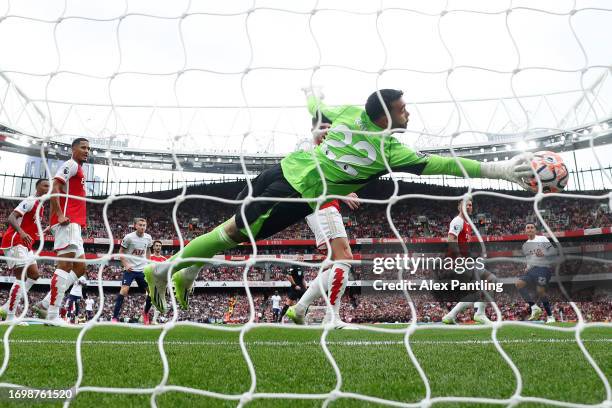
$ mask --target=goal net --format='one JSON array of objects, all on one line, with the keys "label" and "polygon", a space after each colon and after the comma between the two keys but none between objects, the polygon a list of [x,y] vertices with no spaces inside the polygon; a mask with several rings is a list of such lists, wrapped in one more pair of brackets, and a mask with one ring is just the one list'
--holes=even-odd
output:
[{"label": "goal net", "polygon": [[[75,351],[78,371],[73,393],[148,394],[153,407],[163,393],[179,392],[235,402],[241,406],[258,399],[318,399],[324,406],[343,398],[394,406],[428,406],[439,403],[518,405],[527,402],[558,406],[584,405],[549,398],[524,395],[523,375],[497,337],[502,327],[528,324],[504,319],[498,303],[490,303],[493,318],[489,341],[513,373],[515,386],[509,398],[441,396],[432,391],[430,373],[414,354],[411,336],[432,327],[418,324],[418,304],[407,290],[400,291],[406,326],[346,324],[362,332],[402,334],[406,360],[416,369],[425,391],[420,399],[409,403],[343,389],[344,374],[326,343],[334,325],[281,326],[289,330],[321,330],[320,344],[336,378],[335,385],[323,394],[259,392],[257,386],[258,372],[244,337],[258,327],[278,327],[270,323],[256,323],[258,312],[250,276],[266,260],[249,229],[251,254],[239,260],[208,258],[205,262],[240,269],[248,319],[242,325],[213,325],[181,319],[175,296],[170,292],[171,313],[164,322],[157,342],[163,373],[158,384],[150,389],[105,387],[84,384],[83,342],[88,331],[111,323],[100,321],[108,295],[103,288],[104,265],[116,258],[117,247],[112,205],[124,199],[140,209],[168,203],[174,233],[180,249],[198,234],[187,232],[202,222],[177,219],[179,204],[200,199],[227,215],[223,208],[253,202],[253,191],[242,201],[189,193],[190,180],[222,181],[232,177],[249,180],[287,154],[310,143],[310,123],[303,88],[322,92],[328,106],[362,105],[373,91],[388,88],[403,90],[410,117],[408,128],[392,134],[402,143],[421,152],[499,162],[525,151],[582,149],[569,165],[574,175],[563,197],[612,203],[608,138],[612,96],[611,60],[607,39],[612,38],[612,8],[607,1],[391,1],[314,1],[289,3],[280,1],[193,2],[109,1],[102,5],[68,1],[18,2],[0,1],[0,105],[0,137],[7,155],[23,151],[39,156],[46,177],[53,176],[55,163],[68,159],[61,147],[78,137],[88,137],[92,146],[87,203],[102,217],[97,238],[108,243],[108,248],[87,262],[97,267],[94,283],[98,297],[93,319],[78,328]],[[505,201],[509,212],[516,205],[530,205],[543,231],[559,244],[547,217],[538,211],[543,201],[561,194],[514,194],[517,186],[505,181],[456,177],[424,176],[390,172],[391,194],[362,201],[376,207],[392,236],[398,246],[397,254],[414,254],[410,234],[395,225],[400,217],[391,215],[393,207],[416,199],[455,202],[462,198]],[[199,327],[215,331],[239,333],[239,344],[251,381],[247,391],[235,395],[168,383],[171,369],[164,345],[167,336],[178,326]],[[578,322],[567,326],[538,326],[543,330],[574,334],[576,344],[605,389],[605,399],[591,406],[608,406],[612,400],[609,380],[583,343],[583,330],[607,324],[588,322],[577,303],[568,302]],[[10,383],[1,378],[14,359],[11,339],[21,322],[43,322],[26,316],[33,303],[24,295],[24,306],[3,333],[3,363],[0,369],[0,387],[29,386]],[[285,267],[296,265],[324,270],[334,263],[329,255],[306,262],[300,257],[280,256],[273,261]],[[0,170],[6,175],[26,165],[15,156],[2,156]],[[208,321],[231,321],[241,304],[223,302],[222,313]],[[15,200],[31,191],[11,184],[0,192],[2,200]],[[398,186],[401,181],[425,184],[425,194],[403,194]],[[483,251],[488,251],[475,214],[468,220]],[[315,306],[311,321],[318,324],[331,306],[326,295],[325,306]],[[463,188],[458,195],[439,195],[433,191],[444,184]],[[61,258],[44,254],[42,245],[35,249],[35,259],[50,262]],[[173,194],[131,194],[156,190],[153,179]],[[590,176],[582,179],[577,174],[581,163],[589,163]],[[135,182],[129,194],[121,190],[121,180]],[[463,326],[444,326],[445,331],[479,328]],[[608,266],[609,260],[593,256],[592,262]],[[324,194],[316,199],[317,208],[330,197]],[[370,265],[364,258],[352,261],[353,265]],[[503,261],[509,256],[501,252],[495,259]],[[603,191],[588,195],[583,190]]]}]

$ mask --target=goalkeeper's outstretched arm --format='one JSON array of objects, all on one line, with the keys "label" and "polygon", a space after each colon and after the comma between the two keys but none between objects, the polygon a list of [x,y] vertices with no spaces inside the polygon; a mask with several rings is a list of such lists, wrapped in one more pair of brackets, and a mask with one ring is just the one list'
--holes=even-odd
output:
[{"label": "goalkeeper's outstretched arm", "polygon": [[526,177],[532,176],[533,172],[529,164],[529,154],[520,154],[506,161],[482,162],[457,156],[453,157],[425,154],[414,150],[403,144],[393,136],[389,136],[384,141],[388,164],[393,171],[407,172],[419,175],[447,175],[460,177],[502,179],[519,184],[523,188],[528,189],[528,185],[522,180]]},{"label": "goalkeeper's outstretched arm", "polygon": [[[391,170],[401,172],[407,172],[422,175],[447,175],[460,177],[502,179],[519,184],[523,188],[528,189],[528,185],[523,181],[525,177],[533,176],[527,154],[518,155],[507,161],[491,162],[481,162],[460,157],[448,157],[423,154],[412,149],[398,141],[395,137],[381,134],[382,138],[381,148]],[[346,123],[354,122],[356,118],[363,119],[364,112],[371,121],[370,126],[364,123],[365,130],[375,132],[387,129],[406,129],[408,123],[409,115],[402,97],[403,92],[398,90],[384,89],[370,95],[365,105],[365,109],[349,105],[336,107],[329,107],[322,102],[323,95],[318,88],[302,88],[307,95],[308,109],[313,118],[322,113],[334,123],[341,115]],[[386,112],[383,106],[381,100],[386,104]],[[369,143],[376,143],[376,140],[368,140]]]},{"label": "goalkeeper's outstretched arm", "polygon": [[[432,155],[427,157],[427,162],[421,174],[424,175],[448,175],[461,177],[480,178],[501,179],[515,183],[526,189],[530,189],[523,179],[532,176],[533,172],[529,164],[529,158],[527,154],[519,154],[507,161],[487,162],[480,162],[475,160],[458,157],[447,157]],[[465,171],[463,173],[462,166]]]}]

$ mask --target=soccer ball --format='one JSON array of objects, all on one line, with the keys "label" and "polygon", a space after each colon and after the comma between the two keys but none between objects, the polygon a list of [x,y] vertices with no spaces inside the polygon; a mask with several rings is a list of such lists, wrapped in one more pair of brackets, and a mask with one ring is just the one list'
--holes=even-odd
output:
[{"label": "soccer ball", "polygon": [[[562,191],[567,185],[569,178],[569,172],[560,155],[554,152],[548,151],[540,151],[533,154],[531,165],[541,182],[543,193],[556,193]],[[527,183],[534,192],[538,192],[538,183],[535,175],[527,178]]]}]

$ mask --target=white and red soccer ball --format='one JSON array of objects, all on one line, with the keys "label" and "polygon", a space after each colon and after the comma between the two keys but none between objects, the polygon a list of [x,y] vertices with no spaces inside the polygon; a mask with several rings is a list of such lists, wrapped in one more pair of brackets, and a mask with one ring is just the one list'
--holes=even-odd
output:
[{"label": "white and red soccer ball", "polygon": [[[531,161],[531,165],[540,180],[543,193],[557,193],[562,191],[567,185],[569,178],[569,172],[560,155],[554,152],[548,151],[540,151],[533,154]],[[532,176],[527,178],[527,182],[532,191],[538,192],[538,183],[536,177]]]}]

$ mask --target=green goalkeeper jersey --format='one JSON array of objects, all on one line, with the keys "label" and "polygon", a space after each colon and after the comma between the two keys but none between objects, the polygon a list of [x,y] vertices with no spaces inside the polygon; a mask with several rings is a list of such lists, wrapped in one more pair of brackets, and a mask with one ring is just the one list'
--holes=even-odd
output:
[{"label": "green goalkeeper jersey", "polygon": [[[327,186],[327,195],[345,195],[358,190],[370,181],[388,173],[388,168],[395,172],[405,172],[420,175],[436,175],[441,174],[459,176],[463,174],[455,158],[424,154],[409,148],[390,135],[382,135],[384,130],[371,121],[363,108],[352,106],[328,107],[312,95],[308,100],[308,110],[314,117],[318,110],[332,121],[332,131],[328,132],[324,142],[311,151],[298,151],[290,154],[281,161],[283,174],[289,183],[305,198],[315,198],[323,194],[323,182],[317,166],[318,162]],[[458,157],[470,177],[480,177],[480,162]],[[381,132],[376,134],[362,134],[357,132]]]}]

